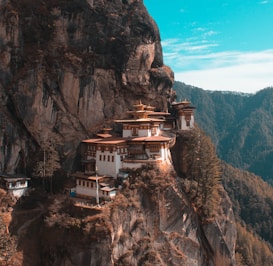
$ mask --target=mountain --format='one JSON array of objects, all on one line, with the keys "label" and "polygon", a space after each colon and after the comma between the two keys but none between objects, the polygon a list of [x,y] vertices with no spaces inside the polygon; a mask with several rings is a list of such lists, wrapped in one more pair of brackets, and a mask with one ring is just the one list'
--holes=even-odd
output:
[{"label": "mountain", "polygon": [[196,120],[198,124],[212,139],[216,146],[219,157],[225,161],[236,167],[250,171],[262,177],[269,182],[273,183],[273,166],[272,162],[273,156],[273,88],[267,88],[254,94],[248,94],[214,91],[207,91],[179,82],[175,82],[173,87],[177,94],[178,99],[186,98],[192,102],[197,108],[195,114]]},{"label": "mountain", "polygon": [[[22,173],[31,177],[39,152],[45,152],[48,140],[58,156],[50,164],[54,164],[60,161],[65,177],[79,165],[77,154],[81,140],[92,137],[104,126],[111,127],[114,119],[123,118],[131,106],[137,101],[152,105],[161,110],[166,110],[172,99],[173,72],[163,64],[162,52],[158,28],[140,0],[65,0],[34,1],[26,0],[0,0],[0,100],[0,171],[7,173]],[[48,195],[41,184],[32,183],[33,187],[28,197],[13,201],[4,189],[0,191],[0,233],[1,237],[0,254],[0,264],[9,265],[176,265],[183,263],[187,265],[216,265],[223,261],[228,265],[235,265],[235,251],[236,229],[230,200],[218,180],[211,185],[219,201],[213,201],[213,218],[201,198],[202,194],[198,191],[197,211],[183,189],[182,182],[174,171],[147,169],[134,170],[129,181],[124,184],[115,199],[101,206],[75,206],[75,202],[63,194]],[[197,189],[204,192],[200,186],[196,185]],[[212,198],[206,195],[203,199]]]},{"label": "mountain", "polygon": [[222,163],[222,176],[223,184],[232,202],[237,226],[236,256],[238,265],[273,265],[273,254],[272,250],[273,240],[273,230],[272,232],[273,219],[272,215],[273,209],[273,188],[259,177],[251,173],[237,169],[223,162]]},{"label": "mountain", "polygon": [[32,161],[45,140],[57,134],[59,138],[58,151],[62,160],[63,169],[72,171],[77,149],[80,141],[98,131],[104,125],[110,126],[113,119],[122,117],[133,103],[141,98],[143,102],[152,102],[158,109],[165,109],[167,105],[166,97],[173,83],[173,72],[163,64],[161,44],[158,28],[141,1],[67,0],[32,1],[28,0],[11,1],[0,1],[0,98],[1,102],[0,113],[0,125],[1,129],[0,140],[0,171],[11,173],[17,172],[30,174],[33,168]]}]

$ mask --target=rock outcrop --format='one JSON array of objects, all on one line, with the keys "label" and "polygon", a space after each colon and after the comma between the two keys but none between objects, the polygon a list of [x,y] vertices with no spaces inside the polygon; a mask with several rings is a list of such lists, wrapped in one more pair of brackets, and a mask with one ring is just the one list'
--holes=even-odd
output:
[{"label": "rock outcrop", "polygon": [[59,150],[64,162],[64,166],[68,171],[73,164],[76,149],[81,139],[85,138],[98,130],[106,123],[111,125],[111,120],[124,115],[133,102],[140,99],[147,104],[151,103],[162,110],[167,108],[167,99],[173,80],[173,73],[163,63],[159,32],[157,26],[147,12],[141,0],[130,1],[76,0],[65,1],[59,0],[41,1],[0,1],[0,81],[1,113],[0,124],[1,128],[0,137],[0,171],[11,172],[25,172],[29,164],[30,158],[44,140],[53,134],[58,134],[61,138]]},{"label": "rock outcrop", "polygon": [[13,211],[12,231],[19,239],[18,251],[24,253],[23,265],[139,265],[184,265],[188,266],[225,265],[235,265],[235,252],[236,226],[232,210],[232,205],[225,192],[222,193],[222,201],[219,205],[218,214],[215,219],[207,223],[202,223],[182,190],[179,178],[175,178],[174,173],[162,173],[151,170],[137,172],[134,178],[130,178],[130,183],[120,191],[115,200],[99,207],[74,207],[66,196],[58,197],[53,200],[44,214],[35,220],[31,219],[31,224],[25,228],[24,234],[18,234],[22,225],[19,218],[22,211]]},{"label": "rock outcrop", "polygon": [[[77,148],[81,140],[90,136],[96,132],[104,125],[111,126],[113,119],[125,117],[126,112],[135,101],[140,99],[146,104],[152,103],[157,109],[166,110],[170,98],[173,79],[173,72],[163,64],[159,32],[156,25],[147,12],[141,0],[50,0],[46,1],[14,0],[0,0],[0,129],[0,172],[30,173],[32,169],[31,161],[44,140],[58,135],[58,148],[64,168],[67,172],[73,168]],[[176,174],[165,173],[155,174],[151,172],[144,176],[140,175],[128,183],[113,201],[100,209],[87,209],[75,207],[67,198],[53,197],[40,204],[22,211],[22,206],[15,206],[12,216],[10,230],[18,239],[18,253],[22,255],[22,265],[220,265],[234,265],[235,226],[230,203],[224,191],[219,209],[219,218],[207,224],[202,224],[189,201],[183,192]],[[29,198],[28,205],[39,203],[35,198]]]}]

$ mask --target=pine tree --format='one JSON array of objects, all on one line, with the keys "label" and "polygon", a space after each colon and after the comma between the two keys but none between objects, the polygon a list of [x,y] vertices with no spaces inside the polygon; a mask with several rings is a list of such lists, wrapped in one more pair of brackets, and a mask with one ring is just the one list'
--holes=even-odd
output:
[{"label": "pine tree", "polygon": [[182,152],[184,153],[183,168],[187,170],[185,174],[186,180],[185,179],[186,191],[189,195],[195,207],[200,214],[206,218],[213,217],[216,209],[219,203],[220,197],[219,189],[220,187],[220,165],[219,160],[216,155],[214,146],[209,138],[200,130],[197,128],[188,133],[187,134],[187,138],[184,139],[184,146],[187,148]]},{"label": "pine tree", "polygon": [[42,150],[41,156],[39,156],[40,161],[39,159],[37,162],[33,172],[33,175],[37,177],[43,178],[43,185],[45,185],[45,180],[48,179],[50,183],[50,192],[52,193],[53,190],[52,185],[52,179],[54,175],[55,172],[60,169],[60,159],[59,154],[57,150],[57,143],[58,139],[57,136],[53,135],[41,143],[41,152]]}]

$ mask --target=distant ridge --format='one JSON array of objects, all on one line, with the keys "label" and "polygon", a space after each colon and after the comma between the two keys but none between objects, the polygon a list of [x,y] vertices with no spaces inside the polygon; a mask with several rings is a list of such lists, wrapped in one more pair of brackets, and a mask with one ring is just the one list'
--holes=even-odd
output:
[{"label": "distant ridge", "polygon": [[266,88],[254,94],[250,94],[238,92],[216,91],[208,91],[179,82],[175,82],[173,87],[177,94],[177,98],[187,98],[197,107],[196,114],[196,121],[201,128],[211,137],[216,146],[219,157],[234,166],[254,173],[261,176],[265,180],[272,184],[273,182],[273,167],[272,163],[273,159],[273,88]]}]

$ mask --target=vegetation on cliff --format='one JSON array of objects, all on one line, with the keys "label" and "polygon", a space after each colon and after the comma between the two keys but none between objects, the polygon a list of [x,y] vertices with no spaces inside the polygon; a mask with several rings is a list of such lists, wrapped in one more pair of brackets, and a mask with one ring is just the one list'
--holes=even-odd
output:
[{"label": "vegetation on cliff", "polygon": [[201,217],[205,219],[214,217],[218,208],[220,197],[220,178],[221,174],[219,161],[216,155],[214,146],[208,137],[199,129],[196,126],[193,130],[181,133],[177,136],[176,145],[173,151],[173,155],[175,162],[176,169],[182,178],[185,190]]}]

